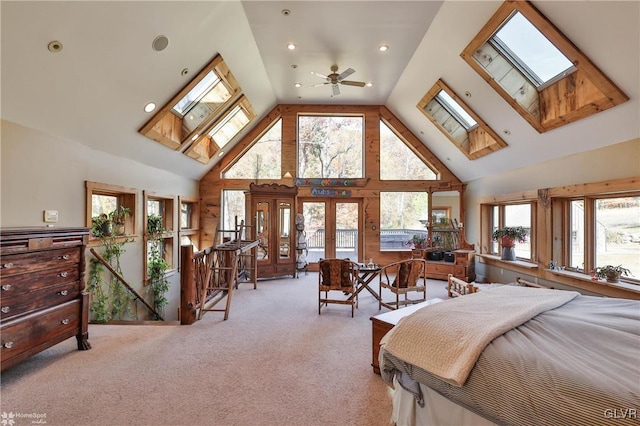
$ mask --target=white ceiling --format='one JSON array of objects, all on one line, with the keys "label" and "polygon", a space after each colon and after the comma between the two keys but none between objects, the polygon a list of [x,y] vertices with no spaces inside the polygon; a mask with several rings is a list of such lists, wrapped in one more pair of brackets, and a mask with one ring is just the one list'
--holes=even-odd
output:
[{"label": "white ceiling", "polygon": [[[460,53],[502,2],[490,1],[300,1],[282,2],[260,1],[66,1],[1,1],[1,118],[194,179],[200,179],[214,164],[204,165],[140,135],[137,130],[151,117],[142,108],[151,100],[162,106],[218,53],[223,56],[260,118],[278,104],[385,104],[464,182],[488,175],[640,137],[640,1],[536,1],[532,2],[630,97],[629,102],[580,121],[539,135],[460,58]],[[470,92],[469,105],[498,133],[509,129],[508,148],[471,162],[421,114],[415,105],[439,77],[458,93]],[[328,74],[335,63],[341,72],[350,67],[357,71],[347,79],[374,83],[372,87],[341,86],[341,95],[331,97],[330,86],[310,87],[323,81],[310,72]],[[163,52],[152,51],[151,43],[159,35],[168,36],[169,46]],[[50,54],[46,45],[54,39],[63,43],[63,51]],[[383,54],[376,49],[381,43],[391,47]],[[293,51],[286,49],[290,41],[299,47]],[[185,67],[191,71],[185,77],[180,74]]]}]

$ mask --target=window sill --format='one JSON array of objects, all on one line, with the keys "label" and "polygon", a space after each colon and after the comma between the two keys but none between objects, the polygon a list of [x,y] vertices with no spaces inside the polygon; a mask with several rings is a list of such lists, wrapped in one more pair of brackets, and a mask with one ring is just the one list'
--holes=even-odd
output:
[{"label": "window sill", "polygon": [[481,262],[491,264],[512,265],[516,266],[520,268],[533,269],[537,269],[539,264],[531,262],[519,260],[512,261],[502,260],[500,256],[488,254],[477,254],[478,257],[481,258]]},{"label": "window sill", "polygon": [[617,283],[610,283],[605,280],[601,279],[593,279],[591,275],[586,274],[578,272],[562,270],[554,270],[546,269],[543,271],[550,273],[559,277],[563,277],[586,282],[590,283],[622,290],[640,294],[640,285],[636,285],[634,284],[621,281]]}]

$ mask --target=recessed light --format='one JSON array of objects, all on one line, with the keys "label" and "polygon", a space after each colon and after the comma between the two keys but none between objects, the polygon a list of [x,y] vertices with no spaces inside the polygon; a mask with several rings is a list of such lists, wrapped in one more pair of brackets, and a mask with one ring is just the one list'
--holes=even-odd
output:
[{"label": "recessed light", "polygon": [[188,68],[184,68],[181,72],[182,77],[183,76],[185,76],[189,73],[189,69]]},{"label": "recessed light", "polygon": [[296,49],[296,45],[293,43],[289,43],[288,42],[287,47],[290,50],[294,50]]},{"label": "recessed light", "polygon": [[149,102],[149,103],[145,105],[144,110],[145,112],[149,113],[155,110],[156,106],[156,104],[152,102]]},{"label": "recessed light", "polygon": [[301,83],[297,82],[295,84],[294,82],[294,87],[298,88],[302,86]]},{"label": "recessed light", "polygon": [[224,151],[220,151],[218,154],[218,157],[222,157],[225,153]]},{"label": "recessed light", "polygon": [[287,16],[291,14],[291,11],[288,9],[284,9],[280,12],[284,15]]},{"label": "recessed light", "polygon": [[388,50],[389,48],[389,46],[385,44],[381,45],[380,45],[378,49],[380,50],[378,51],[384,52]]},{"label": "recessed light", "polygon": [[366,87],[372,87],[373,85],[373,83],[371,82],[367,82],[366,85]]},{"label": "recessed light", "polygon": [[508,130],[506,129],[502,131],[504,132],[503,133],[506,135],[510,135],[512,133]]},{"label": "recessed light", "polygon": [[466,90],[465,95],[467,98],[471,98],[472,96],[472,95],[468,90],[467,92]]}]

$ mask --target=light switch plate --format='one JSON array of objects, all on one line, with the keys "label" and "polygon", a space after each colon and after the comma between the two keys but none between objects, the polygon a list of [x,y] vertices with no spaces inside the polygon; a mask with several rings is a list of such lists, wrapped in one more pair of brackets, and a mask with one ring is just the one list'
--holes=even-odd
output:
[{"label": "light switch plate", "polygon": [[58,211],[54,210],[45,210],[44,213],[44,222],[58,222]]}]

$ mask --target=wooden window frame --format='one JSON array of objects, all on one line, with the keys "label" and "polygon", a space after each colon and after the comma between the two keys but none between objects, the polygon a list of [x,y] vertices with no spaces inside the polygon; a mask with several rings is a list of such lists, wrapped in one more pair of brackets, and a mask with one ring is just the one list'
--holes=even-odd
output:
[{"label": "wooden window frame", "polygon": [[[93,195],[100,195],[113,196],[117,198],[118,207],[123,206],[130,209],[130,213],[125,224],[125,231],[122,236],[118,236],[118,240],[122,240],[137,237],[138,230],[136,220],[137,216],[136,211],[138,195],[138,190],[133,188],[90,181],[85,181],[86,197],[86,209],[85,222],[87,227],[92,228],[92,199]],[[100,240],[90,233],[89,238],[89,246],[96,246],[101,244]]]},{"label": "wooden window frame", "polygon": [[[480,117],[440,78],[415,106],[469,159],[474,160],[482,157],[506,147],[507,143]],[[444,114],[439,114],[431,110],[432,102],[441,90],[445,92],[468,114],[478,123],[475,128],[468,130],[457,120],[448,113]],[[454,120],[453,124],[450,120]]]},{"label": "wooden window frame", "polygon": [[[199,220],[200,208],[198,199],[194,198],[179,196],[178,199],[178,214],[177,216],[178,240],[182,246],[182,237],[188,236],[191,242],[195,244],[196,248],[195,252],[200,249],[199,238],[200,234],[199,225]],[[191,213],[190,228],[183,228],[180,226],[181,218],[182,204],[187,204],[191,205]]]},{"label": "wooden window frame", "polygon": [[[493,256],[498,256],[500,255],[492,250],[493,245],[491,236],[493,232],[492,225],[495,222],[493,216],[494,207],[498,206],[498,221],[497,219],[498,228],[504,227],[505,219],[505,207],[509,205],[518,205],[529,204],[531,208],[531,227],[529,236],[530,248],[530,258],[525,258],[519,257],[515,260],[522,262],[537,262],[537,201],[534,199],[518,199],[514,197],[507,196],[499,201],[495,200],[492,202],[481,203],[480,208],[481,219],[480,226],[481,233],[480,252],[482,254]],[[501,247],[497,244],[499,251]]]},{"label": "wooden window frame", "polygon": [[[463,51],[460,56],[484,79],[532,126],[540,133],[554,129],[623,103],[629,100],[628,96],[609,79],[601,70],[528,1],[505,1]],[[519,83],[512,86],[511,92],[506,90],[500,82],[501,77],[490,73],[488,69],[497,67],[497,64],[502,64],[501,70],[509,69],[510,62],[494,49],[487,46],[487,42],[514,11],[520,12],[559,50],[574,64],[576,70],[539,90],[513,65],[506,74],[509,81],[519,77]]]}]

